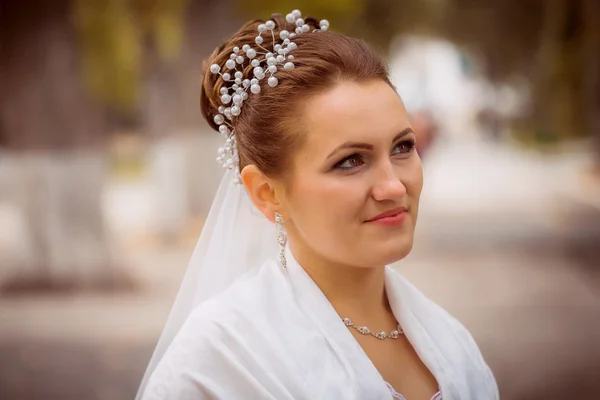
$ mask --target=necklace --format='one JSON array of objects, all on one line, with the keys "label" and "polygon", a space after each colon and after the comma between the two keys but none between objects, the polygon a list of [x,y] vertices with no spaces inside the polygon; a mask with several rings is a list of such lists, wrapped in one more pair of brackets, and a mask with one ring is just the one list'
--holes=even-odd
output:
[{"label": "necklace", "polygon": [[372,332],[368,327],[364,326],[358,326],[352,321],[348,318],[342,318],[343,323],[347,326],[356,329],[360,333],[364,335],[371,335],[377,338],[382,340],[388,338],[393,339],[397,339],[400,335],[404,333],[402,329],[398,323],[396,330],[387,333],[383,331],[377,332]]}]

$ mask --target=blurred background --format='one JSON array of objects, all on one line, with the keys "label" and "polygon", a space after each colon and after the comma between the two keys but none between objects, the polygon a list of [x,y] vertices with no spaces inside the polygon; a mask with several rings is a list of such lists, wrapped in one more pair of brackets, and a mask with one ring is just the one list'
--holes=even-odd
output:
[{"label": "blurred background", "polygon": [[316,17],[329,19],[334,30],[370,40],[388,58],[392,77],[411,115],[426,173],[415,250],[397,267],[429,296],[453,313],[471,330],[498,380],[502,399],[599,399],[600,383],[600,0],[250,0],[0,0],[0,399],[132,399],[157,340],[223,171],[214,159],[221,140],[201,119],[198,104],[202,60],[244,21],[298,9]]}]

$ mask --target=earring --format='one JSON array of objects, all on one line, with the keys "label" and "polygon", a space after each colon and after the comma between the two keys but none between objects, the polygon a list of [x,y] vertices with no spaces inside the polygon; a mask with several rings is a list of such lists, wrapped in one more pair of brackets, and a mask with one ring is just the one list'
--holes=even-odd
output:
[{"label": "earring", "polygon": [[275,217],[276,227],[278,232],[277,235],[277,239],[280,246],[280,250],[279,259],[280,263],[283,268],[286,268],[285,248],[287,241],[287,237],[285,233],[283,225],[284,221],[283,216],[279,212],[275,212]]}]

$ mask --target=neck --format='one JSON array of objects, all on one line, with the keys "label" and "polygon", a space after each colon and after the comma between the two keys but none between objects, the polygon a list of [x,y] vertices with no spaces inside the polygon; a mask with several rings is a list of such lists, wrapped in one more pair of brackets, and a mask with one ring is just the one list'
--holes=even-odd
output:
[{"label": "neck", "polygon": [[351,266],[334,262],[311,252],[295,247],[290,243],[291,249],[298,262],[325,295],[341,318],[349,318],[358,324],[382,324],[389,325],[390,315],[393,319],[385,291],[385,266]]}]

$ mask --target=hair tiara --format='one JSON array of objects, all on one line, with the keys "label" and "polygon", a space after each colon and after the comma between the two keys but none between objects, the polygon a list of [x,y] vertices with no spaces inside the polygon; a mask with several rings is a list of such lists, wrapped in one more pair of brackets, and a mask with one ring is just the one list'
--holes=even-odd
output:
[{"label": "hair tiara", "polygon": [[[255,48],[249,44],[245,44],[240,47],[236,46],[224,66],[215,63],[210,66],[210,72],[220,76],[223,81],[223,85],[220,90],[220,99],[221,103],[213,120],[219,127],[219,132],[226,138],[225,145],[218,149],[217,162],[221,163],[225,169],[235,169],[234,183],[240,183],[239,168],[239,159],[233,119],[240,115],[243,104],[248,98],[250,94],[258,94],[261,90],[260,81],[267,78],[267,82],[270,87],[275,87],[279,84],[275,74],[280,69],[290,70],[294,68],[294,56],[290,54],[297,46],[293,39],[299,35],[310,31],[310,26],[306,24],[299,10],[295,10],[285,16],[286,22],[295,25],[295,31],[281,30],[278,35],[281,42],[277,43],[274,31],[276,24],[272,19],[258,25],[258,34],[254,40]],[[262,46],[264,39],[262,35],[270,33],[273,43],[273,52]],[[321,19],[319,23],[320,29],[315,29],[311,32],[326,31],[329,27],[329,22]],[[248,65],[252,66],[251,72],[252,78],[244,76],[244,70]]]}]

